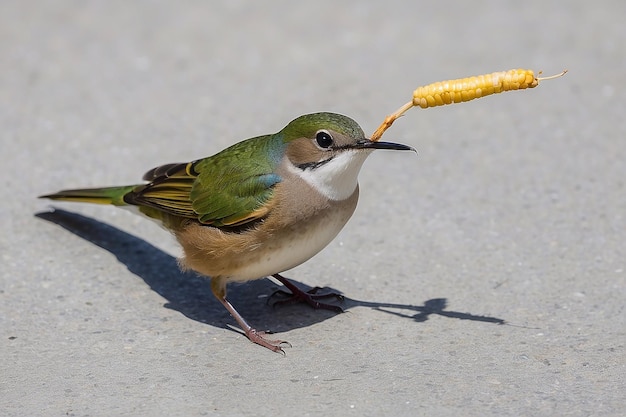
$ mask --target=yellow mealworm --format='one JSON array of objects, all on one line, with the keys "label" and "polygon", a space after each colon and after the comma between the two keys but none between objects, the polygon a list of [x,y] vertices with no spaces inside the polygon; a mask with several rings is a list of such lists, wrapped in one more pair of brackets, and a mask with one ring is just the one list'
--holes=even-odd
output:
[{"label": "yellow mealworm", "polygon": [[418,106],[422,108],[432,107],[455,103],[464,102],[489,95],[511,90],[533,88],[538,85],[539,81],[535,76],[533,70],[516,69],[514,70],[496,72],[488,74],[441,82],[437,82],[429,85],[417,88],[413,93],[413,106]]},{"label": "yellow mealworm", "polygon": [[382,135],[393,123],[399,117],[412,107],[418,107],[425,108],[469,101],[478,98],[506,91],[533,88],[537,86],[540,81],[559,77],[565,74],[567,70],[553,76],[539,78],[535,76],[533,70],[515,69],[513,70],[505,71],[453,80],[438,82],[417,88],[413,93],[412,101],[405,104],[394,113],[388,116],[373,134],[370,140],[375,141],[379,140]]}]

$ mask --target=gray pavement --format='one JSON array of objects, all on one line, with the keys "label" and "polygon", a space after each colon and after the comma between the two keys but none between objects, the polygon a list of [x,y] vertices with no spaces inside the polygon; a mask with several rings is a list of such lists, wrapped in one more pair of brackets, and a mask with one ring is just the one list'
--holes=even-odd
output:
[{"label": "gray pavement", "polygon": [[[206,2],[9,1],[0,4],[0,165],[5,196],[0,207],[0,414],[9,416],[214,415],[253,415],[618,416],[626,409],[625,303],[626,299],[626,99],[623,87],[626,68],[626,4],[620,1],[524,2],[308,2]],[[293,344],[284,357],[249,343],[211,294],[207,279],[177,271],[178,246],[171,236],[150,221],[113,207],[50,203],[35,196],[63,188],[133,183],[151,166],[206,157],[243,138],[276,131],[299,114],[324,110],[348,114],[370,132],[420,84],[518,67],[569,74],[528,91],[508,93],[460,105],[408,112],[384,137],[415,146],[420,155],[380,152],[367,161],[361,175],[361,199],[356,214],[338,238],[316,258],[285,274],[303,286],[329,286],[346,294],[346,315],[314,311],[305,306],[269,307],[265,301],[279,285],[266,279],[229,288],[232,301],[253,324],[273,331]]]}]

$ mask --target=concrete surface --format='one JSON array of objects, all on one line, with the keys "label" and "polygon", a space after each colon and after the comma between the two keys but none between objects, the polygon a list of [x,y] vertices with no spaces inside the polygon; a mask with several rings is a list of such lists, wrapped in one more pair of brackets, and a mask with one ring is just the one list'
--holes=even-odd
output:
[{"label": "concrete surface", "polygon": [[[4,1],[0,6],[0,165],[4,194],[0,207],[0,414],[9,416],[214,415],[261,415],[600,416],[623,415],[625,409],[626,193],[625,3],[621,2],[491,2],[312,2],[296,6],[294,2]],[[278,285],[266,279],[230,288],[231,300],[254,325],[272,330],[293,344],[284,357],[252,344],[232,328],[233,321],[210,294],[208,280],[176,270],[177,245],[168,234],[147,220],[115,208],[74,204],[52,204],[35,196],[63,188],[133,183],[151,166],[208,156],[245,137],[276,131],[297,115],[326,109],[350,115],[371,133],[387,114],[405,102],[419,84],[524,66],[550,74],[568,68],[568,75],[528,91],[503,94],[461,105],[408,112],[384,136],[417,147],[420,155],[380,152],[366,163],[361,176],[362,197],[356,214],[342,233],[320,256],[285,274],[304,286],[329,286],[345,293],[347,314],[335,315],[299,306],[272,309],[265,301]]]}]

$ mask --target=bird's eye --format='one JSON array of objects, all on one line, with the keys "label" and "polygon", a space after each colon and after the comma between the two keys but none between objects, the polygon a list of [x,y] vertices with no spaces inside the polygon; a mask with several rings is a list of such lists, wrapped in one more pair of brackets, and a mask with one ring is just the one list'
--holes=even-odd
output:
[{"label": "bird's eye", "polygon": [[326,131],[325,130],[321,130],[316,133],[316,142],[320,148],[329,148],[333,143],[333,139],[331,135]]}]

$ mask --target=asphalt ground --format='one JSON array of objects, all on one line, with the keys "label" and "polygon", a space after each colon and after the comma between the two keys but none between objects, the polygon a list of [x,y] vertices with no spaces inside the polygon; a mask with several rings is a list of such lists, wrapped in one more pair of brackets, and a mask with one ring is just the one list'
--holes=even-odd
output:
[{"label": "asphalt ground", "polygon": [[[256,415],[617,416],[625,411],[626,190],[625,3],[620,1],[494,2],[306,2],[3,1],[0,7],[0,171],[5,195],[0,204],[0,414],[11,416],[211,415],[234,416]],[[344,293],[345,314],[315,311],[304,304],[271,308],[267,299],[280,285],[267,279],[229,287],[229,298],[252,324],[292,343],[284,357],[250,343],[211,294],[208,279],[177,270],[180,250],[172,237],[150,221],[114,207],[48,202],[35,197],[64,188],[130,184],[155,165],[206,157],[244,138],[277,131],[300,114],[326,110],[346,114],[370,133],[421,84],[519,67],[568,74],[530,90],[506,93],[463,104],[408,112],[383,137],[414,146],[420,154],[378,152],[367,161],[360,175],[361,197],[357,212],[335,241],[310,261],[284,274],[303,287],[325,286]]]}]

